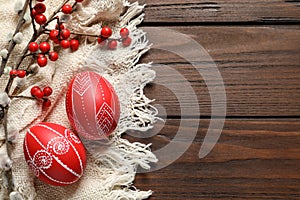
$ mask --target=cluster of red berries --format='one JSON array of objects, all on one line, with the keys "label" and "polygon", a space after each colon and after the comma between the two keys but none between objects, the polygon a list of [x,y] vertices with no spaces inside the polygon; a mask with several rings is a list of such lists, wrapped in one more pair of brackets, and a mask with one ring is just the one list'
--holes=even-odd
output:
[{"label": "cluster of red berries", "polygon": [[[47,21],[47,19],[45,15],[44,14],[46,10],[46,7],[44,3],[37,3],[33,8],[31,11],[31,15],[34,19],[37,24],[42,25],[46,23]],[[43,0],[38,0],[39,2],[43,2]]]},{"label": "cluster of red berries", "polygon": [[39,86],[35,86],[31,88],[31,95],[37,99],[43,99],[43,106],[45,107],[49,107],[51,106],[51,102],[48,98],[52,93],[53,92],[52,88],[48,86],[43,89],[43,91]]},{"label": "cluster of red berries", "polygon": [[[31,11],[31,15],[34,19],[36,23],[40,25],[44,25],[47,21],[47,17],[44,14],[46,10],[46,5],[43,3],[37,3],[33,8]],[[61,11],[65,14],[71,14],[73,10],[72,6],[70,4],[66,4],[62,6]],[[77,4],[78,3],[80,3],[84,0],[75,0]],[[36,0],[39,2],[44,2],[44,0]]]},{"label": "cluster of red berries", "polygon": [[51,30],[49,34],[49,38],[55,43],[60,45],[63,49],[67,49],[69,48],[73,51],[74,51],[78,50],[79,46],[79,41],[75,39],[69,39],[71,35],[70,29],[69,31],[63,24],[57,24],[55,29]]},{"label": "cluster of red berries", "polygon": [[[39,44],[36,42],[31,42],[30,44],[29,42],[28,50],[32,53],[38,53],[37,58],[37,62],[40,67],[44,67],[47,65],[48,61],[48,60],[46,56],[47,54],[49,58],[52,61],[56,61],[59,57],[58,53],[53,51],[51,53],[50,50],[51,46],[50,45],[48,42],[42,42]],[[39,53],[38,51],[39,49]]]},{"label": "cluster of red berries", "polygon": [[123,28],[120,30],[120,34],[121,38],[117,39],[108,39],[111,37],[112,33],[112,32],[111,28],[107,27],[102,27],[99,38],[98,39],[98,43],[102,46],[106,46],[110,49],[113,50],[117,48],[118,44],[118,42],[122,42],[123,46],[126,47],[130,45],[132,40],[129,36],[129,31],[127,28]]},{"label": "cluster of red berries", "polygon": [[[65,28],[63,24],[58,25],[57,24],[56,29],[50,31],[49,36],[49,37],[54,43],[59,44],[64,49],[70,48],[73,52],[74,51],[78,50],[79,46],[79,41],[75,39],[69,39],[71,34],[69,30]],[[51,47],[49,43],[44,41],[39,44],[36,42],[31,42],[28,47],[28,50],[32,53],[36,53],[37,55],[37,62],[40,67],[44,67],[46,66],[48,62],[47,55],[51,61],[55,61],[59,58],[59,54],[56,52],[52,51],[50,52]]]},{"label": "cluster of red berries", "polygon": [[10,76],[13,78],[17,77],[22,78],[24,78],[27,74],[28,73],[24,70],[11,70],[10,72]]},{"label": "cluster of red berries", "polygon": [[[55,28],[56,29],[50,30],[45,29],[44,33],[49,33],[49,39],[53,41],[55,44],[59,44],[64,50],[69,48],[73,51],[78,50],[79,46],[79,41],[71,37],[71,33],[58,19],[58,23]],[[131,45],[132,40],[129,36],[129,31],[126,27],[119,30],[120,38],[111,38],[113,32],[111,28],[107,27],[102,27],[100,34],[98,37],[98,43],[102,46],[107,46],[107,48],[113,50],[117,48],[119,41],[125,48]],[[29,55],[33,55],[37,60],[37,64],[41,67],[47,66],[48,60],[55,61],[59,58],[58,52],[51,51],[51,46],[48,42],[44,41],[40,43],[35,42],[31,42],[28,47]],[[31,95],[36,99],[43,101],[43,107],[51,107],[51,102],[48,97],[53,93],[52,88],[48,86],[42,89],[37,86],[31,87]],[[37,0],[37,2],[31,10],[31,15],[35,22],[40,25],[44,25],[47,23],[47,19],[45,15],[46,7],[43,0]],[[11,70],[9,75],[13,78],[17,77],[22,78],[26,77],[30,72],[23,70]],[[70,4],[66,4],[62,6],[60,11],[65,14],[70,14],[73,12],[73,8]],[[80,3],[84,0],[75,0],[76,2],[74,6],[78,3]],[[54,21],[51,18],[50,21]],[[73,35],[77,35],[74,32]]]}]

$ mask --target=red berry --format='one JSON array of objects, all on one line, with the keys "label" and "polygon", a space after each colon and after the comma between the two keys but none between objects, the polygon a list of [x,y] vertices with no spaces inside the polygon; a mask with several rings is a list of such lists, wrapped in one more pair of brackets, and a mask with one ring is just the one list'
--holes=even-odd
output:
[{"label": "red berry", "polygon": [[51,95],[53,91],[51,87],[45,87],[43,90],[44,96],[50,96]]},{"label": "red berry", "polygon": [[57,36],[59,35],[59,31],[55,29],[53,30],[51,30],[49,34],[49,38],[52,40],[54,40],[58,39]]},{"label": "red berry", "polygon": [[63,39],[68,39],[70,36],[71,32],[67,29],[63,29],[60,34],[60,35],[62,38]]},{"label": "red berry", "polygon": [[46,11],[46,7],[45,4],[41,3],[37,3],[34,7],[34,8],[38,14],[41,14],[45,12]]},{"label": "red berry", "polygon": [[38,14],[36,10],[33,8],[31,12],[31,17],[34,17]]},{"label": "red berry", "polygon": [[52,61],[56,61],[59,57],[58,53],[56,52],[50,52],[49,55],[49,59]]},{"label": "red berry", "polygon": [[36,0],[39,2],[44,2],[44,0]]},{"label": "red berry", "polygon": [[39,45],[35,42],[31,42],[28,47],[29,51],[32,52],[32,53],[37,51],[39,47]]},{"label": "red berry", "polygon": [[31,95],[34,96],[35,96],[35,93],[37,90],[41,90],[39,86],[35,86],[31,88]]},{"label": "red berry", "polygon": [[99,37],[98,40],[98,44],[101,46],[105,46],[107,42],[107,39],[105,38]]},{"label": "red berry", "polygon": [[35,16],[35,20],[37,24],[42,25],[46,23],[47,19],[45,15],[43,14],[38,14]]},{"label": "red berry", "polygon": [[108,42],[108,48],[112,50],[115,50],[117,47],[117,41],[116,40],[112,40]]},{"label": "red berry", "polygon": [[56,39],[52,41],[56,44],[60,44],[60,40],[58,39]]},{"label": "red berry", "polygon": [[120,30],[120,34],[121,38],[127,38],[129,35],[129,30],[127,28],[123,28]]},{"label": "red berry", "polygon": [[24,78],[26,75],[26,71],[24,70],[18,70],[17,75],[19,78]]},{"label": "red berry", "polygon": [[66,40],[62,40],[60,43],[61,47],[64,49],[66,49],[70,47],[70,41]]},{"label": "red berry", "polygon": [[62,12],[65,14],[69,14],[72,13],[72,6],[69,4],[65,4],[62,8]]},{"label": "red berry", "polygon": [[84,0],[76,0],[76,2],[80,3],[81,2]]},{"label": "red berry", "polygon": [[108,27],[104,27],[101,29],[101,33],[100,33],[102,37],[107,38],[109,38],[112,34],[112,30]]},{"label": "red berry", "polygon": [[73,40],[70,40],[70,47],[72,51],[74,51],[78,50],[79,46],[79,41],[75,39],[71,39]]},{"label": "red berry", "polygon": [[47,57],[45,56],[41,57],[39,57],[37,58],[37,62],[40,67],[45,67],[46,66],[48,61],[47,62]]},{"label": "red berry", "polygon": [[41,44],[40,42],[39,48],[41,52],[45,53],[49,51],[50,49],[50,44],[47,42],[42,42]]},{"label": "red berry", "polygon": [[127,47],[131,44],[132,40],[130,37],[128,37],[122,40],[122,42],[123,46]]},{"label": "red berry", "polygon": [[62,24],[61,23],[59,27],[58,24],[56,24],[55,29],[60,29],[58,28],[62,29],[60,30],[65,29],[65,26]]},{"label": "red berry", "polygon": [[18,72],[17,70],[11,70],[10,72],[10,76],[14,78],[15,77],[17,76]]},{"label": "red berry", "polygon": [[40,89],[36,89],[34,93],[33,93],[36,98],[40,99],[44,97],[44,92],[39,88]]},{"label": "red berry", "polygon": [[41,53],[39,54],[38,54],[37,58],[38,56],[38,58],[45,57],[45,55]]},{"label": "red berry", "polygon": [[49,99],[45,99],[43,102],[43,107],[50,107],[51,105],[51,101]]}]

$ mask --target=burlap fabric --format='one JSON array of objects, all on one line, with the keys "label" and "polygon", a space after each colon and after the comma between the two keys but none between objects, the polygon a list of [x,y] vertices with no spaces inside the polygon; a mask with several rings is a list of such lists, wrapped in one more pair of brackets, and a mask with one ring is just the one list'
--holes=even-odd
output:
[{"label": "burlap fabric", "polygon": [[[37,75],[28,77],[24,86],[19,89],[19,95],[30,96],[30,89],[34,84],[43,87],[48,85],[53,88],[54,92],[50,99],[53,103],[49,109],[42,109],[41,103],[34,100],[13,99],[10,105],[8,122],[10,126],[14,126],[20,131],[19,138],[12,153],[14,186],[15,192],[14,199],[101,199],[105,200],[118,199],[145,199],[151,195],[151,191],[140,191],[132,185],[136,172],[137,167],[149,168],[149,162],[156,162],[156,157],[151,152],[148,144],[131,143],[120,137],[126,130],[134,130],[143,131],[149,129],[156,119],[157,110],[150,105],[151,101],[143,93],[144,86],[155,78],[155,74],[148,64],[138,64],[139,57],[149,49],[147,38],[144,32],[135,27],[143,20],[143,6],[125,1],[119,0],[86,0],[70,18],[66,17],[66,26],[74,32],[98,34],[103,23],[110,26],[114,29],[117,37],[119,28],[124,26],[129,27],[133,41],[130,47],[125,48],[120,45],[117,50],[113,51],[101,48],[93,38],[82,39],[80,49],[73,53],[68,50],[59,50],[60,57],[57,62],[49,62],[47,67],[41,69]],[[55,187],[44,184],[34,177],[27,166],[23,154],[23,139],[27,129],[31,126],[41,121],[53,122],[71,128],[67,118],[64,105],[66,88],[72,77],[79,71],[88,69],[96,71],[108,79],[115,88],[121,103],[121,118],[118,126],[110,139],[111,145],[97,145],[96,149],[88,147],[88,162],[86,171],[80,181],[70,186],[64,187]],[[9,36],[15,29],[19,17],[14,11],[14,1],[0,0],[0,50],[7,47]],[[8,65],[14,65],[23,48],[27,45],[28,41],[32,34],[32,28],[29,23],[20,31],[24,34],[23,42],[15,48]],[[63,2],[59,0],[46,0],[48,15]],[[0,92],[5,88],[8,77],[4,75],[0,80]],[[0,151],[3,150],[4,132],[2,125],[0,131]],[[0,194],[0,199],[7,199],[8,195],[2,184]],[[29,66],[30,62],[24,61],[24,67]],[[1,184],[6,180],[2,177]]]}]

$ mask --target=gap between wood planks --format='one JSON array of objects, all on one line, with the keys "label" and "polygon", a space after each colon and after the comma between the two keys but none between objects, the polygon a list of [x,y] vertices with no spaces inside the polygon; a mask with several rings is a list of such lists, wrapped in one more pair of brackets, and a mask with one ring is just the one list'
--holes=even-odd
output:
[{"label": "gap between wood planks", "polygon": [[[300,51],[300,42],[299,38],[300,26],[276,26],[254,27],[206,27],[170,27],[174,30],[187,35],[203,46],[208,52],[218,67],[224,81],[227,98],[227,118],[255,118],[259,119],[268,118],[296,118],[300,117],[300,73],[299,67]],[[157,80],[161,83],[170,85],[180,88],[183,80],[176,79],[176,74],[172,70],[178,72],[183,75],[193,88],[198,98],[201,114],[205,118],[209,118],[211,114],[211,102],[205,81],[193,66],[188,62],[172,53],[155,49],[155,44],[152,49],[142,58],[141,62],[149,62],[153,61],[158,66],[153,68],[157,71],[157,78],[154,83],[148,85],[145,89],[146,95],[153,99],[158,99],[153,104],[160,104],[166,108],[169,118],[177,119],[181,118],[179,102],[174,94],[166,87],[158,86],[155,82]],[[190,100],[193,94],[187,92],[183,89],[178,92],[182,97],[182,107],[191,113],[183,118],[195,118],[197,114],[193,114],[193,107]],[[210,68],[211,62],[204,57],[203,63],[194,63],[208,73]],[[174,42],[173,47],[186,45],[184,41],[179,40]],[[214,82],[215,78],[212,71],[209,81]],[[191,52],[195,58],[200,56],[196,52]],[[219,91],[216,89],[213,93],[217,94]],[[184,49],[188,50],[188,46]]]},{"label": "gap between wood planks", "polygon": [[229,26],[227,27],[236,26],[242,27],[245,26],[265,26],[278,25],[282,25],[291,26],[300,25],[300,20],[285,20],[269,19],[265,19],[267,20],[255,21],[246,21],[226,22],[217,22],[219,21],[213,22],[143,22],[141,26],[142,27],[164,27],[168,26],[172,27],[185,26],[183,27],[204,26]]},{"label": "gap between wood planks", "polygon": [[176,120],[183,119],[181,120],[196,119],[221,119],[225,118],[227,120],[251,120],[260,119],[273,120],[277,120],[292,119],[290,120],[300,119],[300,114],[299,116],[295,115],[296,116],[262,116],[215,116],[209,115],[191,116],[183,116],[171,115],[163,116],[158,114],[157,117],[158,117],[166,119],[172,119]]}]

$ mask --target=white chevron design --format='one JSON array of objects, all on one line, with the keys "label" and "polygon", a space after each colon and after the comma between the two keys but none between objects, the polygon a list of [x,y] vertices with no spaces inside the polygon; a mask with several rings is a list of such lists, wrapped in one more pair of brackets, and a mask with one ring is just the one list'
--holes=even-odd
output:
[{"label": "white chevron design", "polygon": [[107,134],[113,124],[114,118],[113,119],[114,114],[113,110],[111,108],[108,104],[104,102],[98,112],[96,116],[96,118],[98,126],[104,134]]},{"label": "white chevron design", "polygon": [[86,73],[81,73],[77,75],[74,81],[73,86],[73,90],[81,96],[83,96],[87,90],[91,87],[92,83],[91,85],[90,75],[87,71]]}]

